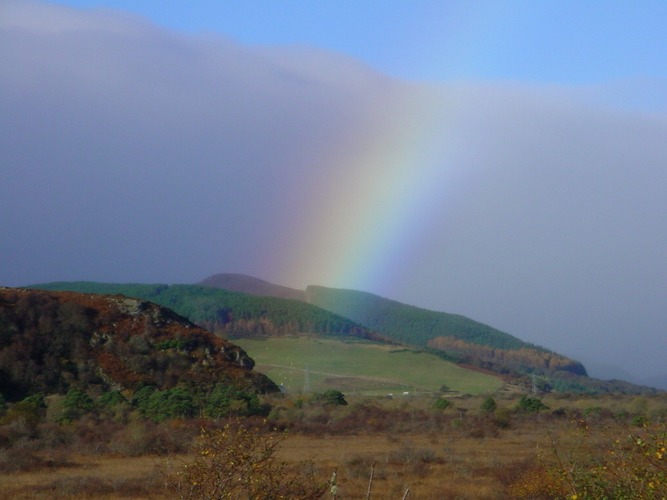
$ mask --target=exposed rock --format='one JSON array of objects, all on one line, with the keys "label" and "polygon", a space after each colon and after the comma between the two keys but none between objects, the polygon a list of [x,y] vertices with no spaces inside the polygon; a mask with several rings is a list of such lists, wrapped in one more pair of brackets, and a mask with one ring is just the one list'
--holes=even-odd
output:
[{"label": "exposed rock", "polygon": [[276,392],[278,387],[265,376],[252,370],[254,362],[241,348],[206,331],[170,310],[149,302],[120,296],[115,296],[5,288],[0,288],[0,392],[10,400],[33,392],[62,393],[72,388],[129,389],[134,390],[147,383],[162,388],[169,388],[178,384],[211,385],[220,382],[228,383],[241,389],[259,392]]}]

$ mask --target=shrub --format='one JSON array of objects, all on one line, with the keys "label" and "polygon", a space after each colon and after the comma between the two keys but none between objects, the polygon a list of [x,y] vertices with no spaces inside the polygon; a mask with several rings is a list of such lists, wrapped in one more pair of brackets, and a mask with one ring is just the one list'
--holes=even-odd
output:
[{"label": "shrub", "polygon": [[323,392],[315,394],[312,398],[313,402],[319,403],[325,405],[330,405],[334,406],[339,405],[346,405],[348,404],[342,392],[337,390],[332,389]]},{"label": "shrub", "polygon": [[160,422],[169,418],[190,417],[196,415],[197,411],[193,397],[189,390],[185,388],[174,388],[161,391],[153,386],[145,386],[136,392],[132,401],[143,416],[156,422]]},{"label": "shrub", "polygon": [[577,500],[576,496],[567,496],[567,490],[557,476],[540,464],[532,460],[526,460],[502,467],[495,473],[500,475],[505,473],[505,478],[502,477],[498,478],[506,484],[507,492],[510,498],[539,499],[566,498],[571,498]]},{"label": "shrub", "polygon": [[204,414],[208,417],[215,418],[219,418],[232,415],[237,416],[246,416],[257,415],[266,416],[270,410],[270,406],[262,405],[257,394],[236,389],[232,386],[221,384],[217,384],[210,393],[206,396],[204,404]]},{"label": "shrub", "polygon": [[151,396],[157,391],[157,387],[148,385],[141,388],[134,393],[132,400],[132,404],[137,407],[142,414],[144,413],[149,401]]},{"label": "shrub", "polygon": [[0,448],[0,472],[5,473],[9,473],[40,468],[44,466],[44,462],[33,450],[22,445],[22,443],[20,443],[8,448]]},{"label": "shrub", "polygon": [[493,416],[495,425],[500,428],[503,429],[509,428],[511,424],[511,414],[509,409],[505,407],[501,407],[496,409]]},{"label": "shrub", "polygon": [[276,451],[282,439],[280,435],[263,433],[260,429],[245,426],[239,420],[214,431],[202,430],[196,458],[167,475],[167,485],[182,498],[217,498],[224,499],[247,498],[263,498],[320,499],[328,486],[326,482],[319,482],[312,476],[312,467],[308,468],[308,473],[303,473],[303,462],[296,470],[288,467],[286,463],[276,460]]},{"label": "shrub", "polygon": [[129,402],[120,391],[110,391],[103,394],[96,399],[96,406],[100,417],[109,419],[120,422],[127,422],[130,413],[132,409]]},{"label": "shrub", "polygon": [[76,389],[71,389],[66,395],[63,401],[63,413],[61,414],[60,421],[65,422],[70,422],[79,418],[93,410],[95,405],[92,399],[83,391]]},{"label": "shrub", "polygon": [[481,410],[485,413],[494,413],[497,407],[497,403],[491,396],[487,396],[481,405]]},{"label": "shrub", "polygon": [[106,392],[99,396],[96,401],[98,406],[103,407],[112,407],[119,404],[126,403],[127,401],[120,391],[112,391]]},{"label": "shrub", "polygon": [[517,406],[517,410],[529,413],[535,413],[548,408],[547,406],[543,404],[541,400],[537,398],[532,398],[527,396],[523,396],[520,400]]},{"label": "shrub", "polygon": [[28,397],[21,401],[13,404],[6,412],[0,423],[5,424],[12,424],[17,425],[28,433],[34,432],[37,426],[44,416],[46,408],[46,403],[43,395],[37,394]]},{"label": "shrub", "polygon": [[189,390],[184,388],[174,388],[162,391],[154,391],[147,400],[143,408],[143,414],[150,419],[157,422],[172,418],[188,418],[196,415],[197,409],[194,403],[193,397]]},{"label": "shrub", "polygon": [[173,453],[182,453],[190,450],[197,431],[188,425],[178,425],[184,423],[177,420],[157,424],[151,421],[134,421],[120,428],[113,437],[109,446],[111,451],[126,456],[137,456],[149,454],[167,455]]},{"label": "shrub", "polygon": [[572,498],[647,498],[667,498],[667,429],[664,423],[658,424],[645,424],[639,429],[632,429],[619,425],[615,427],[590,427],[586,421],[580,421],[572,445],[566,447],[554,442],[550,473],[559,477],[563,487],[569,491]]},{"label": "shrub", "polygon": [[438,398],[434,400],[433,405],[432,405],[434,409],[440,410],[444,410],[448,408],[451,404],[451,403],[448,399],[442,398]]},{"label": "shrub", "polygon": [[635,426],[640,427],[644,426],[647,422],[647,420],[645,416],[641,415],[637,415],[632,418],[632,425]]}]

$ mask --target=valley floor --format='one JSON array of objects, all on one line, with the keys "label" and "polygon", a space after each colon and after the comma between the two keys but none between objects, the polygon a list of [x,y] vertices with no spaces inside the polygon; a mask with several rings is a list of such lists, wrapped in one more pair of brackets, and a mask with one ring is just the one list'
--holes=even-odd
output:
[{"label": "valley floor", "polygon": [[[371,498],[402,498],[406,489],[410,489],[409,498],[436,499],[446,498],[495,499],[508,498],[505,475],[514,473],[517,465],[535,461],[539,450],[548,448],[546,434],[527,430],[512,430],[495,437],[469,437],[458,431],[407,435],[379,434],[344,436],[322,436],[289,435],[281,444],[278,457],[288,462],[312,461],[317,477],[327,481],[336,469],[338,480],[337,498],[366,498],[371,469],[375,463]],[[136,457],[84,456],[70,457],[68,466],[47,468],[36,471],[0,475],[0,499],[37,498],[173,498],[173,494],[164,490],[164,473],[187,459],[187,455],[176,456],[146,456]]]},{"label": "valley floor", "polygon": [[[522,461],[534,456],[535,446],[532,442],[511,444],[486,440],[465,439],[456,443],[439,442],[437,438],[425,436],[406,436],[394,439],[386,436],[374,436],[335,438],[316,438],[296,436],[284,441],[280,456],[289,461],[299,461],[305,458],[311,458],[317,470],[324,479],[328,479],[334,470],[338,470],[338,498],[364,498],[368,487],[371,465],[376,461],[372,491],[372,498],[401,498],[406,489],[410,489],[409,498],[477,498],[481,499],[508,498],[503,492],[504,487],[494,475],[493,468],[499,464],[498,447],[504,448],[503,461]],[[16,473],[0,477],[0,498],[7,499],[31,498],[172,498],[174,494],[164,491],[161,474],[178,458],[149,457],[116,458],[112,457],[74,457],[71,466],[24,473]]]},{"label": "valley floor", "polygon": [[[337,499],[366,499],[372,469],[373,475],[371,499],[402,499],[409,488],[408,499],[458,499],[567,498],[583,490],[593,491],[602,478],[609,485],[634,492],[629,498],[659,498],[667,492],[667,456],[664,418],[667,414],[667,395],[649,398],[552,396],[544,399],[550,408],[533,414],[517,411],[515,399],[498,398],[498,407],[493,414],[480,412],[483,398],[459,398],[443,411],[431,408],[431,399],[389,400],[384,399],[352,401],[349,406],[321,407],[277,397],[273,420],[256,422],[267,430],[257,432],[260,440],[275,426],[288,431],[270,434],[278,437],[277,458],[302,476],[312,473],[322,485],[337,471]],[[0,474],[0,499],[116,499],[176,499],[175,491],[166,490],[167,476],[197,456],[191,444],[203,422],[196,419],[167,421],[156,425],[141,426],[131,421],[115,441],[126,439],[125,447],[111,446],[109,432],[102,431],[100,422],[88,427],[85,421],[72,425],[77,434],[65,445],[38,448],[35,440],[21,439],[11,448],[0,447],[0,461],[6,469]],[[161,455],[150,454],[156,443],[171,438],[186,443],[179,450],[193,450],[188,453],[169,452],[163,443]],[[12,464],[31,452],[42,457],[34,466],[11,469]],[[58,443],[53,427],[45,427],[43,439]],[[333,498],[328,492],[322,498]]]}]

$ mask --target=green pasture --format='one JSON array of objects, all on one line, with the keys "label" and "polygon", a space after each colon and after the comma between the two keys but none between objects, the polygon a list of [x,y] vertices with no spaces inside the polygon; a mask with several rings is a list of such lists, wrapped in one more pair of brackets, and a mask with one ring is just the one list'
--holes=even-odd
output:
[{"label": "green pasture", "polygon": [[325,338],[303,337],[284,337],[262,340],[234,339],[233,342],[243,348],[256,362],[256,370],[265,374],[289,393],[316,392],[334,388],[344,392],[372,395],[436,392],[445,384],[451,391],[473,394],[490,393],[501,387],[502,382],[499,378],[459,367],[434,355],[406,348],[356,341],[349,342]]}]

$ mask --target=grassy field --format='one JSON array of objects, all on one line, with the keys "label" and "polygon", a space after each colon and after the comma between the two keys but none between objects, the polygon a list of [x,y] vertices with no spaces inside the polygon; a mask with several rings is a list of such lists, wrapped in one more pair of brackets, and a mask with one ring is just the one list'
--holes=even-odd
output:
[{"label": "grassy field", "polygon": [[371,395],[438,392],[444,384],[452,391],[471,394],[491,393],[504,385],[499,378],[462,368],[431,354],[404,348],[359,341],[345,342],[339,340],[308,337],[284,337],[261,340],[239,339],[232,340],[245,350],[257,363],[256,370],[266,374],[289,393],[312,392],[335,389],[348,393]]}]

